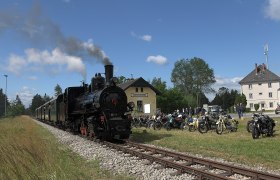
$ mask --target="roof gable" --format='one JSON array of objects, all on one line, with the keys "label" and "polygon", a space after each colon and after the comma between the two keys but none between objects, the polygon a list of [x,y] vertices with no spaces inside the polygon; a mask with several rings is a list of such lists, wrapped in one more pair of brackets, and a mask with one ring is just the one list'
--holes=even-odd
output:
[{"label": "roof gable", "polygon": [[255,83],[272,82],[280,82],[280,77],[269,70],[267,69],[266,68],[264,64],[262,65],[256,66],[256,68],[250,73],[239,82],[239,84],[243,85],[241,84]]},{"label": "roof gable", "polygon": [[118,86],[124,90],[128,89],[130,87],[148,87],[152,89],[157,95],[161,94],[159,90],[158,90],[149,83],[146,81],[141,77],[133,80],[131,80],[121,84],[118,84]]}]

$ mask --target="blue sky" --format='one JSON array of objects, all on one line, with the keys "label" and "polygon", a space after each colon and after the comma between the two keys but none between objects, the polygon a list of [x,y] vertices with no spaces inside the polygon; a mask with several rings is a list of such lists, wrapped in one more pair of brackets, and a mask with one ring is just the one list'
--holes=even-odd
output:
[{"label": "blue sky", "polygon": [[214,71],[217,82],[213,87],[217,88],[224,86],[230,89],[240,89],[238,82],[245,76],[252,71],[256,63],[265,63],[264,46],[268,42],[269,48],[268,65],[270,70],[280,76],[280,0],[188,0],[168,1],[156,0],[152,1],[148,0],[135,1],[131,0],[105,0],[101,1],[91,0],[50,0],[46,1],[12,0],[0,0],[0,67],[1,75],[0,88],[5,89],[5,79],[4,74],[8,74],[8,97],[11,101],[18,94],[26,106],[30,104],[32,97],[38,93],[53,96],[56,84],[60,85],[63,89],[69,86],[79,86],[84,78],[87,83],[96,72],[104,72],[103,57],[108,57],[114,66],[115,76],[142,77],[147,80],[152,80],[155,76],[167,82],[168,88],[173,86],[170,80],[172,70],[176,61],[180,59],[198,57],[204,59]]}]

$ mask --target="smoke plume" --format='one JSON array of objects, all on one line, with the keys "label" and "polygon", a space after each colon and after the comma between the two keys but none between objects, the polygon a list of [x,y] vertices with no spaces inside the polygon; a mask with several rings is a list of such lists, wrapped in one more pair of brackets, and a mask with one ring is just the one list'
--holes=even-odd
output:
[{"label": "smoke plume", "polygon": [[[63,34],[58,25],[53,22],[48,18],[44,17],[39,4],[35,3],[30,11],[26,13],[19,12],[18,10],[0,11],[0,36],[7,31],[12,31],[16,33],[21,35],[24,39],[29,41],[33,44],[37,46],[42,46],[45,48],[59,48],[63,53],[67,53],[68,55],[73,56],[81,57],[81,59],[90,59],[94,58],[98,61],[106,65],[111,63],[109,59],[103,50],[97,46],[93,44],[92,40],[88,40],[86,43],[74,37],[67,37]],[[81,74],[86,74],[86,72],[82,72]]]}]

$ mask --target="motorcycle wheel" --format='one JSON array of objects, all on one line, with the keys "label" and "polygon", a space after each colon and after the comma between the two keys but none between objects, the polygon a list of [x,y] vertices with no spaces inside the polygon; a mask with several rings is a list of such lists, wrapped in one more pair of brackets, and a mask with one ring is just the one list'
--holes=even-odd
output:
[{"label": "motorcycle wheel", "polygon": [[195,126],[193,125],[189,125],[189,130],[190,132],[194,132],[195,130]]},{"label": "motorcycle wheel", "polygon": [[253,139],[258,139],[260,135],[259,131],[258,131],[257,127],[253,127],[252,134]]},{"label": "motorcycle wheel", "polygon": [[160,130],[162,127],[162,123],[158,122],[155,122],[154,125],[154,130]]},{"label": "motorcycle wheel", "polygon": [[208,129],[205,123],[199,123],[198,127],[198,131],[201,133],[207,133],[208,131]]},{"label": "motorcycle wheel", "polygon": [[273,128],[272,123],[269,123],[268,126],[268,131],[267,135],[268,137],[272,137],[273,135]]},{"label": "motorcycle wheel", "polygon": [[216,133],[220,135],[221,135],[223,131],[223,127],[224,128],[222,123],[218,123],[220,124],[217,124],[216,129]]},{"label": "motorcycle wheel", "polygon": [[180,129],[183,130],[187,128],[187,125],[184,121],[182,124],[181,122]]},{"label": "motorcycle wheel", "polygon": [[155,122],[153,121],[152,121],[147,124],[147,128],[151,129],[155,126]]},{"label": "motorcycle wheel", "polygon": [[247,122],[247,128],[246,126],[247,131],[251,133],[253,129],[253,121],[251,120]]},{"label": "motorcycle wheel", "polygon": [[164,128],[168,131],[172,130],[171,129],[171,125],[168,121],[166,124],[165,122]]}]

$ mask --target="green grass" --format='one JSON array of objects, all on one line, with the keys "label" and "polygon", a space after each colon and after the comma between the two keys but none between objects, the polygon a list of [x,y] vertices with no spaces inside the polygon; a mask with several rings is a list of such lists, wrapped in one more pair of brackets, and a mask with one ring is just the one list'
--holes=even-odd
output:
[{"label": "green grass", "polygon": [[265,167],[273,169],[280,169],[280,133],[279,129],[280,123],[279,124],[280,118],[272,118],[278,121],[275,129],[276,131],[274,137],[261,137],[255,140],[252,137],[251,133],[248,133],[246,129],[246,123],[248,119],[240,120],[239,127],[237,132],[229,132],[218,135],[215,131],[211,131],[205,134],[202,134],[197,131],[193,132],[177,130],[166,131],[165,128],[159,131],[155,131],[151,129],[140,128],[138,129],[133,129],[132,140],[139,142],[147,143],[178,150],[182,152],[189,152],[195,154],[200,154],[205,156],[221,158],[251,166],[263,165]]},{"label": "green grass", "polygon": [[23,116],[10,119],[0,119],[0,179],[76,179],[130,179],[122,176],[114,176],[107,171],[101,170],[99,166],[98,160],[88,161],[79,156],[71,151],[66,147],[58,143],[54,136],[50,132],[38,125],[27,116]]}]

